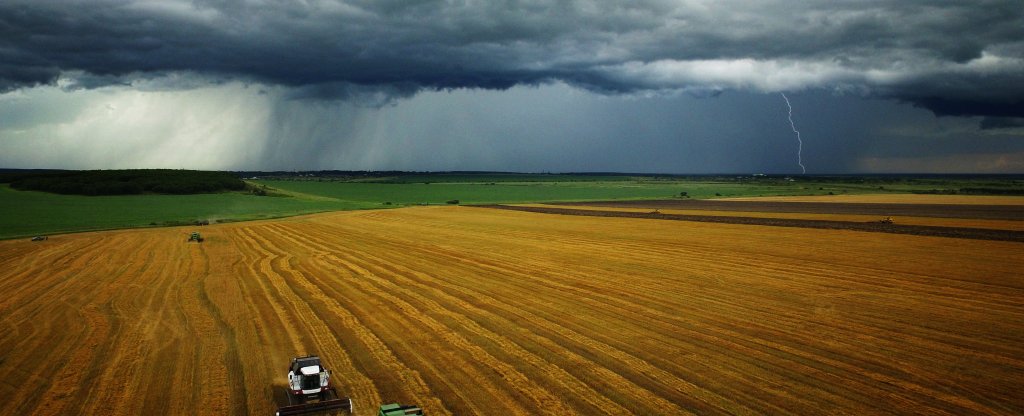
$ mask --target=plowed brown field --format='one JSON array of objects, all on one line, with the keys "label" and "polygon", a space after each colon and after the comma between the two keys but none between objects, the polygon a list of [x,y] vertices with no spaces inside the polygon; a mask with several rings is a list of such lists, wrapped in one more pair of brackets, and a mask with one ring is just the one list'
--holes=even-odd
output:
[{"label": "plowed brown field", "polygon": [[457,206],[323,214],[283,220],[203,226],[204,244],[185,243],[190,229],[155,229],[56,236],[45,242],[0,240],[0,414],[270,414],[284,399],[286,367],[292,356],[318,352],[333,371],[339,393],[353,397],[357,415],[371,415],[382,402],[418,403],[430,414],[808,414],[833,413],[1024,414],[1024,257],[1021,243],[783,227],[553,215]]}]

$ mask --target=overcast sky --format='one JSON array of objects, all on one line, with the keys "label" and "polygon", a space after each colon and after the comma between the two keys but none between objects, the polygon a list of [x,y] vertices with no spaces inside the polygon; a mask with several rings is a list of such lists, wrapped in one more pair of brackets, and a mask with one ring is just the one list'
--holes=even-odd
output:
[{"label": "overcast sky", "polygon": [[1024,173],[1024,9],[1018,0],[994,1],[740,1],[734,0],[614,1],[256,0],[5,0],[0,3],[0,168],[179,168],[261,170],[394,170],[613,171],[681,173],[801,173],[801,162],[809,173],[912,172]]}]

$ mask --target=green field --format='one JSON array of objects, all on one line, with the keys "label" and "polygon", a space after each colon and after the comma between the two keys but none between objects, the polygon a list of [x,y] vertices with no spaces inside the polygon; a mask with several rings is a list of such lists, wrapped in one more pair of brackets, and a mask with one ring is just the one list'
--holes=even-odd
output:
[{"label": "green field", "polygon": [[463,183],[453,182],[409,183],[372,183],[293,181],[261,181],[256,183],[280,190],[346,201],[380,204],[389,202],[396,205],[441,204],[455,199],[465,204],[589,200],[606,199],[637,199],[670,198],[679,194],[681,188],[672,184],[650,183],[635,183],[627,181],[593,182],[492,182]]},{"label": "green field", "polygon": [[189,195],[167,195],[79,196],[15,190],[0,183],[0,238],[17,238],[35,235],[121,228],[184,225],[204,220],[219,222],[261,219],[337,210],[388,208],[424,204],[443,204],[456,199],[461,204],[515,203],[627,199],[656,199],[679,198],[682,191],[690,198],[706,198],[752,196],[906,192],[947,192],[968,188],[983,188],[1018,192],[1024,189],[1024,181],[1019,179],[981,178],[968,179],[830,178],[735,177],[693,178],[653,176],[511,174],[416,174],[391,177],[348,179],[303,176],[282,180],[255,180],[248,183],[262,189],[265,185],[269,196],[256,196],[247,192],[231,192]]},{"label": "green field", "polygon": [[202,220],[217,221],[232,221],[276,217],[334,210],[369,208],[364,204],[335,201],[314,201],[296,198],[268,197],[258,197],[243,193],[229,193],[182,195],[79,196],[50,194],[41,192],[14,190],[5,185],[0,185],[0,238],[24,237],[34,235],[108,229],[155,226],[180,225]]},{"label": "green field", "polygon": [[286,192],[352,202],[379,204],[389,202],[393,205],[438,204],[457,199],[463,204],[574,201],[625,199],[662,199],[679,197],[685,191],[687,197],[700,199],[726,197],[885,193],[950,193],[966,188],[1016,192],[1020,195],[1024,189],[1024,181],[1019,179],[963,178],[811,177],[793,179],[782,177],[700,177],[584,175],[496,174],[418,174],[405,176],[339,181],[327,179],[299,178],[288,180],[262,180],[255,183]]}]

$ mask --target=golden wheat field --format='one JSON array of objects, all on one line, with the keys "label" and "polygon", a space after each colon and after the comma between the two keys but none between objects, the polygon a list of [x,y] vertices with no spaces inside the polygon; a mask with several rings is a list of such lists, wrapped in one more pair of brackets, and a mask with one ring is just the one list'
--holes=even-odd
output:
[{"label": "golden wheat field", "polygon": [[428,415],[644,414],[1024,414],[1024,244],[865,232],[619,218],[565,216],[454,206],[334,213],[279,220],[202,226],[205,243],[186,243],[191,227],[55,235],[47,241],[0,240],[0,414],[209,414],[270,414],[285,401],[285,370],[292,356],[315,352],[331,370],[339,393],[353,398],[356,415],[372,415],[381,402],[421,404]]}]

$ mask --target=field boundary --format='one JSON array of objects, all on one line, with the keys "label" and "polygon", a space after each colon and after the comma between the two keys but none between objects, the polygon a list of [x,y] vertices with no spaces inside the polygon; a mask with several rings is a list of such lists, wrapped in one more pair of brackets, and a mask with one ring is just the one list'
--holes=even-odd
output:
[{"label": "field boundary", "polygon": [[635,212],[617,211],[606,211],[560,208],[536,207],[505,205],[475,205],[475,207],[549,214],[585,216],[633,218],[735,224],[844,230],[874,232],[982,240],[1024,242],[1024,232],[1016,231],[958,227],[948,227],[840,221],[729,216],[715,216]]},{"label": "field boundary", "polygon": [[946,204],[885,203],[827,202],[788,202],[765,200],[759,200],[687,199],[668,200],[619,201],[565,202],[557,205],[582,205],[598,207],[699,210],[772,212],[785,213],[810,213],[849,214],[886,216],[1007,220],[1024,221],[1024,205],[980,205]]}]

